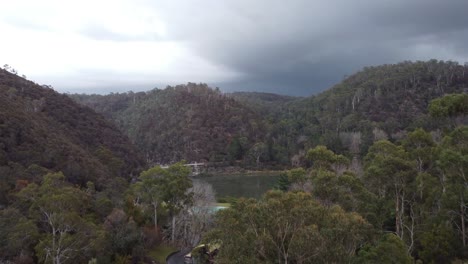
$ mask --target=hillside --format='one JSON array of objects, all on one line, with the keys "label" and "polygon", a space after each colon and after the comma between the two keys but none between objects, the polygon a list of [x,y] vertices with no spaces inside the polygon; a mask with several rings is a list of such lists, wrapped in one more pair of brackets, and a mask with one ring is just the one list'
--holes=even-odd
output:
[{"label": "hillside", "polygon": [[250,108],[262,113],[262,115],[271,115],[276,114],[282,112],[284,107],[287,103],[297,101],[301,97],[295,97],[291,96],[281,95],[271,93],[255,92],[234,92],[232,93],[227,93],[226,95],[245,105]]},{"label": "hillside", "polygon": [[137,146],[146,152],[147,158],[155,162],[169,162],[184,159],[190,161],[227,161],[242,160],[244,164],[280,164],[284,166],[303,164],[304,150],[320,144],[325,145],[337,153],[360,157],[375,140],[382,139],[398,140],[417,127],[433,130],[437,129],[442,121],[429,118],[427,110],[429,101],[447,94],[464,92],[468,87],[468,68],[453,62],[431,60],[426,62],[409,62],[365,68],[318,95],[304,98],[253,92],[239,92],[223,94],[204,85],[188,84],[147,92],[100,95],[72,95],[73,99],[90,107],[115,121]]},{"label": "hillside", "polygon": [[345,152],[364,153],[374,140],[385,138],[392,140],[400,140],[407,132],[419,127],[434,131],[439,125],[439,120],[433,120],[429,118],[427,109],[430,100],[452,93],[466,92],[468,88],[468,68],[457,63],[431,60],[426,62],[404,62],[396,64],[368,67],[350,76],[340,83],[318,95],[288,103],[289,113],[283,113],[282,120],[295,124],[298,129],[293,132],[306,137],[310,145],[324,144],[338,152]]},{"label": "hillside", "polygon": [[190,83],[164,89],[155,89],[146,93],[135,93],[111,94],[106,96],[94,95],[72,95],[71,97],[78,102],[88,106],[114,120],[121,130],[125,132],[136,145],[146,153],[146,158],[155,163],[167,163],[181,160],[203,162],[232,162],[236,160],[247,159],[247,152],[264,137],[264,129],[260,116],[254,111],[222,93],[218,90],[213,90],[206,85]]},{"label": "hillside", "polygon": [[47,171],[62,171],[69,182],[80,184],[84,184],[88,181],[93,181],[98,187],[103,185],[108,179],[119,176],[127,178],[132,174],[136,174],[143,163],[137,151],[127,138],[118,131],[115,126],[99,114],[88,108],[79,105],[66,96],[58,93],[51,89],[43,87],[19,77],[4,70],[0,70],[0,168],[2,179],[1,194],[4,201],[7,191],[15,187],[17,180],[22,180],[38,182]]}]

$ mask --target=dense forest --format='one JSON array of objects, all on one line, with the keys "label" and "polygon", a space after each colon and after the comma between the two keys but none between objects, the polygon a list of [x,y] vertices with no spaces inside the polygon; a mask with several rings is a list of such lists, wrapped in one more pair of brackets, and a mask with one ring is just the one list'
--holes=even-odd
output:
[{"label": "dense forest", "polygon": [[96,95],[72,95],[74,99],[113,119],[118,125],[145,154],[149,162],[160,163],[164,164],[181,160],[204,162],[210,161],[219,162],[241,158],[243,153],[257,141],[265,137],[260,115],[248,108],[244,107],[233,99],[223,94],[218,90],[209,88],[207,85],[190,83],[160,90],[155,89],[146,93],[137,93],[111,94],[106,96]]},{"label": "dense forest", "polygon": [[203,84],[190,84],[138,93],[133,92],[107,95],[70,95],[75,101],[88,106],[114,120],[120,128],[141,149],[145,151],[149,160],[155,163],[164,163],[181,160],[204,162],[221,162],[251,167],[283,167],[305,165],[304,155],[308,148],[321,144],[340,154],[362,158],[374,141],[380,139],[399,140],[412,130],[419,127],[432,131],[441,126],[444,121],[428,118],[428,105],[431,100],[446,94],[464,92],[468,86],[468,67],[452,62],[432,60],[425,62],[409,62],[365,68],[361,71],[348,77],[340,83],[318,95],[305,98],[300,98],[253,92],[239,92],[226,95]]},{"label": "dense forest", "polygon": [[[0,225],[0,263],[164,263],[167,254],[178,249],[188,249],[197,263],[356,263],[462,263],[468,259],[467,213],[468,182],[465,175],[468,164],[468,67],[456,63],[431,60],[426,62],[410,62],[366,68],[319,95],[303,98],[248,92],[224,94],[203,84],[188,84],[145,92],[101,95],[60,95],[51,89],[42,87],[6,71],[0,71],[0,174],[1,178]],[[235,166],[260,169],[282,168],[282,174],[274,188],[259,199],[246,198],[230,199],[226,209],[215,212],[212,207],[217,197],[211,187],[191,180],[182,160],[208,162],[217,166]],[[157,163],[172,163],[169,167],[153,166]]]},{"label": "dense forest", "polygon": [[[39,182],[44,173],[61,171],[65,174],[67,181],[76,184],[84,184],[88,181],[94,181],[99,188],[110,179],[117,177],[121,177],[127,180],[133,175],[137,176],[144,164],[143,160],[138,151],[130,142],[112,123],[90,109],[77,104],[66,96],[22,78],[5,70],[0,70],[0,170],[2,175],[0,205],[6,203],[8,191],[28,182]],[[26,181],[22,183],[17,180]]]},{"label": "dense forest", "polygon": [[[278,191],[269,192],[261,199],[239,199],[231,208],[218,213],[215,226],[205,237],[206,243],[222,243],[217,260],[221,263],[413,263],[414,259],[421,263],[462,263],[460,259],[467,259],[467,224],[466,197],[467,193],[466,170],[468,166],[468,130],[466,125],[446,130],[442,138],[435,137],[421,128],[413,131],[396,144],[384,139],[375,142],[364,157],[364,171],[362,177],[350,168],[350,160],[320,145],[307,151],[306,158],[312,166],[290,170],[278,184]],[[442,104],[456,110],[452,116],[467,115],[468,95],[443,97]],[[438,101],[433,101],[434,116],[447,116],[437,107]]]}]

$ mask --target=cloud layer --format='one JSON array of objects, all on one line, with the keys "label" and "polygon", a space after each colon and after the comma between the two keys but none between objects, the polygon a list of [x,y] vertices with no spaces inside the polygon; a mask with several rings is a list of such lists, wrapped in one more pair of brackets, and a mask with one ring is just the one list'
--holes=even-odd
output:
[{"label": "cloud layer", "polygon": [[307,95],[316,93],[340,81],[345,74],[351,74],[364,66],[398,62],[404,60],[425,60],[433,58],[447,60],[468,61],[468,15],[468,2],[464,0],[386,0],[382,1],[366,0],[349,1],[345,0],[320,1],[300,0],[282,1],[276,0],[180,1],[160,0],[76,1],[76,2],[45,0],[41,2],[16,0],[9,3],[0,10],[0,31],[8,40],[0,44],[0,63],[9,63],[32,79],[53,85],[60,91],[104,92],[148,88],[186,82],[206,82],[226,90],[254,90],[296,95]]}]

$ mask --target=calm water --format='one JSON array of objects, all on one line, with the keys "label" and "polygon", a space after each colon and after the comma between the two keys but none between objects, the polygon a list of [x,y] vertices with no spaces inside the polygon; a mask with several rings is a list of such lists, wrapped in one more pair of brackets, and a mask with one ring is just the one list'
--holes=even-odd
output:
[{"label": "calm water", "polygon": [[216,193],[216,197],[223,197],[227,196],[238,197],[246,197],[259,198],[267,191],[273,188],[279,178],[279,174],[269,175],[225,175],[211,176],[195,177],[194,181],[206,182],[211,184]]}]

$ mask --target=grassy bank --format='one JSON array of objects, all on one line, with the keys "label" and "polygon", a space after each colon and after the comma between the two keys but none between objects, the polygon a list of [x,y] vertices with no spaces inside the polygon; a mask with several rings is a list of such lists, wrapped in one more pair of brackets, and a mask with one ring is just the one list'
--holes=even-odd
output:
[{"label": "grassy bank", "polygon": [[148,252],[148,256],[149,256],[159,263],[162,264],[166,263],[166,257],[170,254],[178,250],[177,249],[177,248],[171,246],[165,245],[160,245]]}]

